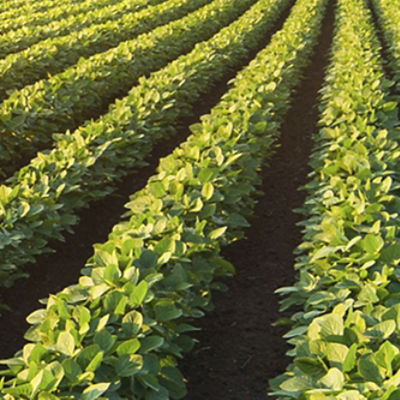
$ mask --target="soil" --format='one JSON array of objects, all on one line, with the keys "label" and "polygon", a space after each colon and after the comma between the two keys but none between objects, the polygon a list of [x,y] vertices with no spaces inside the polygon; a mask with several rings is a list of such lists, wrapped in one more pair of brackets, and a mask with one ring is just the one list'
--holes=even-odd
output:
[{"label": "soil", "polygon": [[[307,163],[312,144],[311,137],[318,119],[317,109],[318,93],[323,81],[324,69],[327,65],[333,26],[333,4],[330,4],[323,26],[321,37],[309,68],[305,72],[303,82],[293,99],[293,105],[286,118],[282,130],[280,143],[274,156],[262,171],[263,185],[259,188],[266,194],[259,199],[250,228],[246,231],[247,239],[235,243],[223,250],[223,255],[235,265],[237,272],[235,277],[225,281],[230,289],[224,293],[214,293],[215,310],[201,320],[195,322],[202,330],[195,335],[199,342],[192,352],[179,364],[188,381],[188,394],[184,400],[256,400],[266,398],[268,380],[284,371],[290,360],[284,355],[288,347],[282,337],[284,330],[270,325],[284,314],[278,312],[278,298],[273,292],[279,287],[289,285],[295,280],[293,251],[301,239],[301,230],[295,225],[301,218],[290,210],[302,205],[306,194],[297,188],[305,183],[309,170]],[[3,311],[0,316],[0,358],[10,357],[24,345],[23,334],[28,327],[24,317],[39,307],[37,300],[76,282],[81,268],[92,253],[92,243],[105,241],[113,225],[119,221],[129,194],[141,189],[153,173],[160,157],[167,155],[186,137],[189,125],[197,120],[201,114],[208,112],[228,88],[227,82],[235,75],[236,71],[231,71],[194,107],[196,114],[189,120],[181,121],[181,128],[175,138],[159,144],[148,161],[148,166],[132,173],[120,183],[114,194],[106,199],[91,204],[89,208],[80,213],[80,222],[74,233],[65,235],[65,243],[53,243],[54,254],[40,256],[35,264],[26,267],[31,273],[31,278],[18,281],[12,289],[0,289],[0,301],[7,303],[13,311]],[[289,11],[286,11],[273,31],[280,28]],[[255,54],[243,61],[243,68]],[[260,48],[268,44],[269,36]]]}]

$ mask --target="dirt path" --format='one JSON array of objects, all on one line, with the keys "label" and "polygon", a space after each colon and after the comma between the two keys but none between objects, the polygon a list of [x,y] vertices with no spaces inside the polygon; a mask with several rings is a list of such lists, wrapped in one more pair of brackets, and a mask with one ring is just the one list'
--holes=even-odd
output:
[{"label": "dirt path", "polygon": [[179,122],[180,129],[174,138],[158,143],[151,156],[147,167],[132,171],[118,186],[114,194],[101,201],[93,202],[89,208],[80,213],[80,223],[75,228],[75,233],[65,235],[65,243],[56,242],[51,245],[55,253],[38,257],[35,265],[28,265],[25,269],[31,273],[30,279],[19,280],[12,288],[7,290],[0,288],[0,302],[6,303],[12,308],[12,312],[0,311],[0,359],[10,357],[24,345],[23,336],[29,325],[24,321],[28,314],[39,307],[38,299],[46,297],[51,293],[55,293],[70,284],[77,282],[80,272],[86,261],[93,253],[92,247],[94,243],[104,242],[113,225],[120,221],[120,217],[125,211],[124,204],[128,202],[129,195],[144,187],[149,177],[153,175],[161,157],[165,156],[172,152],[174,148],[184,141],[189,133],[188,126],[199,121],[199,117],[208,112],[228,89],[227,82],[233,78],[240,69],[247,65],[259,50],[266,46],[272,34],[281,27],[290,12],[288,8],[277,23],[271,34],[267,35],[257,50],[253,52],[234,69],[227,71],[226,75],[193,107],[194,113],[193,117]]},{"label": "dirt path", "polygon": [[202,329],[196,336],[200,343],[185,358],[180,365],[188,381],[188,394],[184,400],[257,400],[266,398],[268,380],[283,372],[290,361],[284,354],[287,349],[286,343],[281,337],[284,332],[283,328],[271,327],[272,323],[283,315],[278,312],[278,299],[274,292],[278,287],[292,284],[294,277],[292,252],[301,240],[301,230],[295,225],[301,217],[289,211],[303,204],[305,193],[299,191],[298,187],[306,182],[306,176],[309,170],[307,164],[312,145],[311,134],[315,130],[318,114],[316,107],[318,92],[323,82],[324,69],[328,63],[333,26],[333,7],[332,0],[324,22],[321,37],[310,66],[305,73],[305,79],[294,98],[294,102],[282,128],[280,146],[268,166],[262,171],[263,183],[261,189],[265,194],[259,201],[250,228],[246,231],[248,239],[237,242],[224,250],[224,256],[235,265],[237,272],[235,277],[224,282],[229,286],[228,292],[214,294],[215,311],[195,323]]}]

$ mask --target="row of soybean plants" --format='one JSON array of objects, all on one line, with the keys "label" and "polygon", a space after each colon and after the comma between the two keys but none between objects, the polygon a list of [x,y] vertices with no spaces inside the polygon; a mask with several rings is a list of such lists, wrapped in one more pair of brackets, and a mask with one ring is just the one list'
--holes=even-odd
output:
[{"label": "row of soybean plants", "polygon": [[[117,46],[122,42],[132,39],[159,26],[180,18],[199,7],[206,4],[207,0],[193,2],[178,0],[136,0],[135,12],[124,13],[124,7],[121,7],[122,16],[114,20],[114,16],[119,15],[115,11],[109,15],[109,21],[99,24],[94,24],[84,29],[60,37],[47,39],[36,44],[23,51],[9,55],[0,61],[0,100],[4,100],[12,91],[33,83],[39,80],[58,73],[75,64],[82,57],[86,58]],[[133,0],[128,0],[124,2],[130,4]]]},{"label": "row of soybean plants", "polygon": [[[56,38],[73,33],[77,33],[86,28],[94,24],[104,24],[109,21],[116,21],[124,15],[138,10],[149,4],[157,4],[161,0],[123,0],[114,5],[106,6],[91,4],[92,11],[83,9],[81,13],[74,14],[70,5],[71,14],[62,18],[61,20],[56,20],[54,16],[47,12],[48,22],[42,25],[32,24],[25,23],[20,29],[13,29],[0,35],[0,57],[3,58],[10,54],[16,53],[26,49],[35,44],[50,38]],[[9,26],[13,26],[12,18]],[[23,15],[22,20],[27,19]]]},{"label": "row of soybean plants", "polygon": [[[31,13],[43,11],[47,9],[50,9],[55,6],[54,1],[50,0],[28,2],[25,0],[6,0],[1,3],[0,8],[0,14],[1,18],[7,19],[12,17],[16,17],[22,13]],[[80,0],[73,0],[69,3],[74,4]],[[66,2],[66,0],[60,0],[60,5]]]},{"label": "row of soybean plants", "polygon": [[0,165],[3,173],[12,172],[20,160],[29,159],[39,149],[45,148],[52,144],[52,133],[76,128],[91,117],[101,114],[116,97],[126,94],[128,88],[137,83],[138,78],[162,67],[180,55],[191,50],[196,43],[209,38],[225,25],[233,21],[257,0],[215,0],[204,6],[209,0],[182,0],[181,12],[192,10],[197,7],[201,7],[180,19],[159,27],[132,40],[123,42],[115,48],[94,55],[87,59],[80,59],[78,63],[62,72],[12,93],[0,106]]},{"label": "row of soybean plants", "polygon": [[182,398],[185,394],[183,378],[177,367],[177,358],[192,347],[192,339],[185,334],[194,328],[187,323],[187,318],[199,317],[209,305],[210,290],[219,286],[212,281],[214,277],[231,273],[233,268],[219,256],[220,246],[239,236],[254,202],[255,186],[259,181],[257,171],[268,154],[288,106],[292,91],[298,82],[320,31],[326,0],[298,0],[281,31],[274,35],[270,43],[233,81],[233,87],[215,108],[197,124],[188,140],[160,163],[158,174],[152,177],[144,189],[132,196],[128,206],[130,218],[115,226],[106,243],[95,246],[95,252],[83,270],[79,282],[48,298],[46,307],[31,314],[28,319],[32,325],[25,337],[32,342],[26,345],[16,357],[8,361],[9,368],[1,392],[4,400],[23,399],[109,399],[114,400],[131,399],[162,400]]},{"label": "row of soybean plants", "polygon": [[390,68],[393,74],[393,78],[396,83],[396,92],[400,94],[400,4],[398,1],[391,2],[379,0],[373,0],[372,2],[375,13],[376,12],[379,25],[383,34],[385,45],[387,49],[387,53],[390,59],[389,60]]},{"label": "row of soybean plants", "polygon": [[58,135],[57,145],[53,150],[39,155],[7,181],[8,186],[1,186],[3,196],[0,201],[4,211],[1,226],[0,255],[1,285],[8,285],[23,272],[17,267],[33,260],[33,256],[47,250],[48,242],[76,223],[76,213],[90,201],[106,196],[113,188],[116,179],[120,178],[133,168],[143,165],[143,160],[151,151],[154,143],[175,133],[177,121],[190,114],[192,107],[203,93],[209,92],[212,86],[226,71],[239,65],[248,54],[257,48],[289,1],[283,0],[260,0],[236,21],[223,29],[208,41],[197,44],[190,54],[184,55],[147,78],[142,78],[126,97],[116,103],[106,115],[79,128],[73,134]]},{"label": "row of soybean plants", "polygon": [[391,83],[385,78],[381,60],[380,45],[374,30],[370,11],[363,0],[338,0],[336,26],[331,63],[322,92],[320,129],[315,138],[315,146],[311,159],[313,170],[310,181],[306,186],[309,193],[302,213],[308,217],[304,222],[304,241],[298,248],[297,268],[299,273],[298,280],[293,286],[278,290],[287,296],[282,303],[283,308],[294,306],[301,310],[291,317],[292,328],[285,336],[293,348],[287,353],[295,359],[284,374],[271,381],[274,397],[285,399],[334,400],[364,400],[368,399],[393,400],[400,398],[400,276],[398,267],[400,256],[399,212],[400,208],[399,187],[400,123],[397,117],[396,103],[390,93]]},{"label": "row of soybean plants", "polygon": [[[0,27],[0,34],[3,34],[11,30],[18,30],[23,27],[34,26],[38,28],[42,25],[45,25],[61,19],[81,14],[81,13],[90,12],[95,9],[102,7],[106,7],[116,3],[118,0],[102,0],[90,1],[86,0],[75,4],[64,3],[52,8],[37,12],[24,12],[24,10],[18,10],[17,15],[14,11],[7,19],[6,15],[3,15]],[[30,31],[26,30],[16,34],[16,38],[22,36],[24,32],[28,33]]]}]

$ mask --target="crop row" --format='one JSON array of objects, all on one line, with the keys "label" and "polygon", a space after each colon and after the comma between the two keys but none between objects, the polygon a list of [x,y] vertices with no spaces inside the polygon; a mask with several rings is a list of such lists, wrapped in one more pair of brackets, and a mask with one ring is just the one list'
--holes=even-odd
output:
[{"label": "crop row", "polygon": [[132,398],[166,400],[185,396],[183,378],[176,366],[176,358],[192,347],[192,340],[184,333],[193,329],[184,319],[201,316],[209,306],[210,290],[219,286],[213,282],[213,277],[232,273],[232,267],[218,255],[220,246],[240,235],[245,219],[254,203],[255,184],[259,182],[257,171],[268,154],[288,105],[292,90],[299,80],[320,30],[326,0],[298,0],[282,30],[273,37],[270,44],[234,79],[234,86],[216,107],[195,126],[188,140],[160,163],[159,173],[151,178],[145,188],[133,196],[128,204],[130,218],[116,226],[105,244],[97,245],[77,285],[70,286],[47,300],[46,308],[34,312],[28,319],[32,325],[25,337],[34,343],[27,344],[18,356],[8,362],[9,367],[2,391],[4,400],[23,399],[89,399],[104,398],[115,400]]},{"label": "crop row", "polygon": [[72,134],[60,135],[57,140],[57,147],[50,152],[42,154],[8,180],[8,186],[2,186],[4,197],[0,202],[5,216],[1,222],[1,282],[8,285],[22,272],[14,268],[33,260],[33,256],[46,250],[48,241],[57,237],[77,221],[76,212],[91,200],[101,198],[111,191],[116,179],[127,173],[130,168],[142,165],[144,159],[157,141],[175,133],[174,124],[190,113],[192,105],[229,69],[233,68],[261,42],[271,26],[288,2],[265,0],[258,2],[242,16],[208,41],[197,44],[193,51],[179,58],[148,78],[140,80],[140,84],[132,89],[127,97],[117,102],[106,115],[78,129]]},{"label": "crop row", "polygon": [[143,33],[148,32],[157,27],[179,18],[210,1],[194,2],[179,0],[142,0],[136,1],[137,9],[142,8],[146,5],[153,4],[135,13],[129,13],[117,19],[101,24],[96,24],[77,32],[73,32],[67,35],[45,40],[19,53],[11,54],[4,59],[0,61],[0,101],[4,99],[12,90],[18,89],[54,74],[59,73],[74,64],[82,57],[88,57],[103,52],[118,45],[123,41],[130,40]]},{"label": "crop row", "polygon": [[395,2],[387,2],[380,0],[372,0],[373,7],[377,15],[381,30],[383,33],[385,43],[390,60],[391,68],[396,85],[396,89],[397,93],[400,93],[400,4]]},{"label": "crop row", "polygon": [[[14,18],[22,14],[26,14],[43,11],[47,9],[51,10],[50,9],[56,6],[52,0],[47,0],[32,2],[26,2],[26,0],[16,0],[18,1],[9,0],[1,3],[0,8],[0,17],[4,19]],[[57,4],[61,5],[67,2],[69,0],[60,0]],[[73,4],[79,2],[79,0],[73,0],[68,3]]]},{"label": "crop row", "polygon": [[294,358],[286,373],[271,382],[274,398],[321,400],[394,400],[400,397],[400,343],[399,338],[400,318],[400,275],[397,267],[400,257],[399,224],[399,186],[400,124],[397,118],[397,104],[389,94],[390,83],[385,79],[381,61],[380,47],[368,8],[363,0],[339,0],[332,58],[322,93],[320,126],[311,160],[312,170],[310,183],[306,186],[309,194],[302,212],[309,218],[304,223],[304,241],[299,247],[296,267],[299,272],[298,281],[291,287],[283,288],[278,291],[288,296],[282,303],[283,310],[293,305],[302,310],[291,317],[292,328],[285,336],[294,347],[287,353]]},{"label": "crop row", "polygon": [[[75,65],[61,73],[14,92],[0,107],[0,138],[2,167],[9,163],[8,171],[15,167],[15,163],[21,160],[30,158],[38,149],[51,145],[52,133],[76,128],[89,118],[99,114],[117,97],[126,93],[127,89],[135,84],[140,76],[160,68],[183,53],[190,51],[196,43],[209,38],[222,27],[235,19],[256,0],[236,0],[229,2],[222,0],[214,0],[206,5],[178,20],[157,28],[130,41],[123,42],[117,47],[106,52],[97,54],[87,59],[82,59]],[[190,11],[210,0],[182,0],[183,4],[179,12]]]},{"label": "crop row", "polygon": [[[11,30],[15,31],[15,37],[19,38],[31,32],[27,27],[36,26],[36,28],[42,25],[46,25],[55,21],[73,16],[83,13],[90,12],[95,9],[108,6],[117,3],[117,0],[99,0],[91,1],[86,0],[75,4],[65,3],[53,8],[38,12],[34,12],[24,13],[20,11],[17,16],[12,14],[10,18],[2,18],[2,22],[0,26],[0,30],[1,38],[4,38],[3,34]],[[21,31],[20,28],[26,28]]]},{"label": "crop row", "polygon": [[71,15],[60,20],[52,21],[53,17],[49,14],[49,23],[47,24],[38,26],[34,25],[25,25],[21,28],[7,32],[0,36],[0,57],[3,58],[9,54],[16,53],[28,48],[33,45],[49,38],[55,38],[67,35],[73,32],[77,32],[94,24],[102,24],[112,21],[130,13],[141,9],[149,4],[157,4],[161,0],[124,0],[108,7],[97,7],[90,11],[84,12],[77,15]]}]

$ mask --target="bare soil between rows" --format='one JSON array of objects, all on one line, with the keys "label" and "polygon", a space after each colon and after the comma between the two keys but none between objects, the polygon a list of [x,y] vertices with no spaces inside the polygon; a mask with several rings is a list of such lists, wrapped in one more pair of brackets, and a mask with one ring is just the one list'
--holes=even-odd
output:
[{"label": "bare soil between rows", "polygon": [[[266,398],[268,380],[283,372],[290,360],[284,355],[288,347],[282,337],[284,330],[270,325],[283,315],[279,312],[278,298],[273,292],[279,287],[289,285],[295,280],[293,251],[301,240],[301,229],[295,225],[302,218],[290,210],[301,206],[304,201],[305,193],[297,189],[306,182],[309,168],[307,164],[312,144],[311,135],[316,130],[318,93],[323,81],[324,69],[327,65],[333,25],[333,5],[331,1],[324,23],[320,39],[309,68],[304,72],[304,79],[293,99],[293,105],[283,124],[279,146],[266,167],[261,171],[263,183],[260,189],[266,194],[260,198],[249,228],[246,232],[247,239],[239,241],[224,249],[223,256],[235,265],[237,272],[234,278],[225,281],[229,288],[227,292],[214,294],[215,310],[200,320],[193,322],[202,329],[194,335],[200,343],[179,363],[188,383],[188,394],[184,400],[257,400]],[[231,72],[206,96],[195,106],[196,114],[191,120],[182,121],[182,126],[176,138],[157,145],[149,161],[149,166],[131,174],[119,184],[115,194],[104,200],[92,203],[89,208],[80,214],[81,223],[75,228],[75,234],[66,234],[66,243],[52,245],[56,253],[39,257],[36,264],[27,267],[32,273],[29,279],[18,281],[12,289],[0,289],[0,299],[11,306],[12,312],[2,311],[0,315],[0,358],[10,357],[24,345],[23,335],[29,325],[24,321],[28,314],[39,307],[37,300],[76,282],[81,268],[92,253],[92,243],[105,241],[112,226],[118,221],[130,194],[144,186],[158,163],[159,158],[166,155],[183,140],[188,132],[187,126],[212,107],[228,87],[226,83],[236,71]],[[286,11],[274,30],[279,29],[288,14]]]}]

